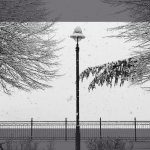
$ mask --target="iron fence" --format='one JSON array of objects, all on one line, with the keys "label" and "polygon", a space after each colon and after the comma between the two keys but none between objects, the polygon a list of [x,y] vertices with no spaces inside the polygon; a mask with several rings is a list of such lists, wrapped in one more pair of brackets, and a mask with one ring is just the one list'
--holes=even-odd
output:
[{"label": "iron fence", "polygon": [[[0,139],[10,139],[14,140],[19,139],[43,139],[60,140],[58,139],[64,140],[68,140],[75,139],[76,122],[74,121],[68,121],[66,117],[65,121],[33,121],[33,119],[30,120],[32,121],[0,121]],[[80,121],[80,128],[81,140],[85,140],[91,138],[104,138],[109,137],[116,138],[131,139],[136,141],[139,140],[150,140],[150,121],[136,121],[136,119],[133,121],[102,121],[101,119],[98,121]]]}]

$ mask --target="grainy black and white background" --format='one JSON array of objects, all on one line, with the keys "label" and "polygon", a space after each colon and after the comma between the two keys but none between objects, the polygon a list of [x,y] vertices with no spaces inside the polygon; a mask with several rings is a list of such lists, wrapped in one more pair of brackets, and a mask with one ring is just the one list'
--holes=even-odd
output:
[{"label": "grainy black and white background", "polygon": [[[130,57],[132,52],[131,48],[135,44],[134,42],[128,43],[124,43],[124,39],[110,38],[105,37],[113,34],[106,29],[123,25],[133,20],[128,15],[128,13],[116,13],[123,9],[120,7],[117,8],[97,0],[50,0],[45,3],[47,4],[45,9],[52,10],[52,14],[46,19],[34,20],[32,21],[50,21],[51,17],[59,17],[55,27],[56,29],[55,34],[55,38],[64,41],[59,44],[63,47],[58,53],[60,66],[59,67],[59,71],[62,76],[52,81],[53,88],[48,89],[44,91],[35,91],[28,93],[20,91],[15,91],[11,97],[1,92],[0,97],[1,102],[0,105],[0,120],[28,120],[32,117],[36,120],[62,120],[66,117],[70,120],[75,120],[75,54],[75,42],[70,37],[75,27],[80,26],[86,38],[80,42],[80,72],[90,66],[94,66],[113,61]],[[101,117],[105,120],[133,120],[134,116],[139,120],[149,120],[149,99],[150,93],[144,90],[139,86],[131,86],[126,82],[124,86],[118,86],[110,88],[105,86],[103,87],[97,87],[94,91],[88,92],[88,85],[90,79],[80,84],[80,120],[97,120]],[[14,18],[19,21],[25,17],[23,16],[28,16],[28,13],[19,15]],[[7,21],[9,14],[8,14],[2,10],[4,12],[2,20]]]}]

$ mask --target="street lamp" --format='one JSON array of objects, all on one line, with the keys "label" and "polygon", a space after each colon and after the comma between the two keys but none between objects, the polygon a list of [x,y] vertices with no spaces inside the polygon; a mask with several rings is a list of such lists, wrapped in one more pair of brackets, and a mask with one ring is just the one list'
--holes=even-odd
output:
[{"label": "street lamp", "polygon": [[79,116],[79,42],[80,40],[85,38],[85,37],[82,33],[82,31],[80,27],[76,27],[73,33],[70,37],[73,38],[76,42],[76,141],[75,146],[76,146],[75,150],[80,150],[80,131]]}]

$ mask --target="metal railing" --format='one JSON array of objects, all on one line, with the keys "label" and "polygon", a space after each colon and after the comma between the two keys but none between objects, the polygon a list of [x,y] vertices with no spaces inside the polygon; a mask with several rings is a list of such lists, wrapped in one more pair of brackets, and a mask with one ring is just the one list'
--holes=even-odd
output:
[{"label": "metal railing", "polygon": [[[68,121],[66,117],[65,121],[33,121],[33,119],[30,120],[32,121],[0,121],[0,139],[10,139],[14,140],[21,139],[41,139],[46,140],[44,139],[63,140],[68,140],[75,139],[75,132],[76,122],[74,121]],[[102,121],[101,119],[98,121],[80,121],[80,126],[81,140],[85,140],[91,138],[103,138],[110,137],[114,138],[131,139],[136,141],[139,140],[150,140],[150,121],[136,121],[136,119],[133,120],[135,121]]]}]

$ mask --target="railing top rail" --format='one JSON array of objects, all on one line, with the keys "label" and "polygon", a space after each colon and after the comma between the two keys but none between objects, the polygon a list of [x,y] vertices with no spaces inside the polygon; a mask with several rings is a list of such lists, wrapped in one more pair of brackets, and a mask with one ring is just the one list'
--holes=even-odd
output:
[{"label": "railing top rail", "polygon": [[[100,122],[134,122],[134,120],[126,121],[107,121],[104,120]],[[147,120],[136,120],[136,122],[150,122],[149,120],[145,121]]]},{"label": "railing top rail", "polygon": [[0,121],[0,123],[11,123],[9,122],[13,123],[11,122],[23,123],[21,122],[25,123],[23,122],[28,123],[30,123],[32,121]]},{"label": "railing top rail", "polygon": [[[34,122],[66,122],[64,121],[40,121],[32,120]],[[31,119],[30,121],[29,120],[27,121],[0,121],[1,122],[27,122],[31,122]]]},{"label": "railing top rail", "polygon": [[[67,121],[63,120],[65,121],[41,121],[31,120],[36,123],[36,122],[39,123],[63,123]],[[136,121],[134,121],[101,121],[103,123],[132,123]],[[29,123],[32,121],[0,121],[0,123]],[[100,121],[80,121],[82,124],[82,122],[87,123],[99,123]],[[138,120],[135,122],[139,123],[137,122],[142,123],[150,123],[150,121],[140,121]],[[69,122],[72,123],[76,123],[76,121],[71,121],[67,120],[68,124]]]}]

